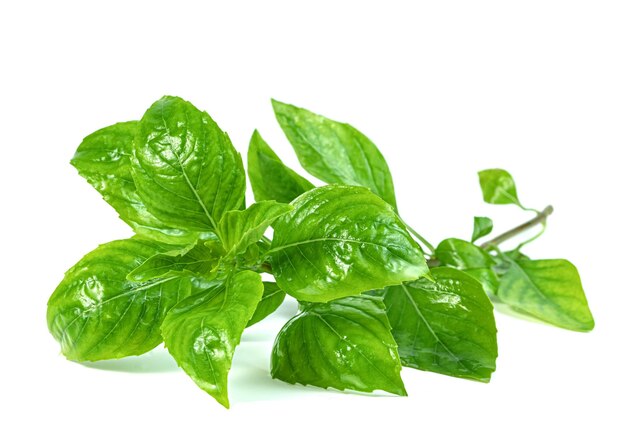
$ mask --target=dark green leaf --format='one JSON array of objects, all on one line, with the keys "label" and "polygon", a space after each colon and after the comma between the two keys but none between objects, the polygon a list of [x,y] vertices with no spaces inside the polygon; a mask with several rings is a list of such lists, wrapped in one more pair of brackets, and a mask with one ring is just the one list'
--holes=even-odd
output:
[{"label": "dark green leaf", "polygon": [[472,243],[479,239],[487,235],[492,231],[493,227],[493,223],[491,219],[487,217],[474,217],[474,221],[473,232],[471,239]]},{"label": "dark green leaf", "polygon": [[214,286],[203,292],[195,294],[179,303],[169,312],[162,325],[162,331],[166,346],[177,362],[196,384],[216,399],[222,405],[229,408],[228,391],[228,376],[235,348],[239,343],[243,331],[252,316],[263,293],[263,286],[260,275],[251,271],[243,271],[228,277],[221,285]]},{"label": "dark green leaf", "polygon": [[149,258],[142,264],[130,272],[127,278],[132,281],[140,282],[177,273],[188,273],[200,275],[208,277],[215,273],[215,270],[223,253],[223,249],[214,241],[210,241],[206,243],[197,244],[187,251],[176,251],[159,253]]},{"label": "dark green leaf", "polygon": [[273,100],[274,111],[279,123],[295,150],[301,165],[312,175],[330,184],[362,185],[368,188],[396,209],[396,202],[392,177],[386,162],[379,150],[368,138],[350,125],[331,120],[304,109]]},{"label": "dark green leaf", "polygon": [[88,254],[69,270],[49,300],[47,316],[48,326],[52,334],[60,343],[64,354],[70,359],[80,361],[92,361],[144,354],[162,342],[159,327],[168,310],[180,300],[188,296],[191,290],[190,279],[171,276],[140,283],[126,281],[127,274],[151,256],[163,250],[157,243],[135,239],[114,241],[100,246]]},{"label": "dark green leaf", "polygon": [[293,209],[294,208],[290,205],[273,201],[262,201],[252,205],[244,210],[234,210],[226,212],[218,225],[220,234],[227,254],[232,255],[242,253],[247,247],[261,239],[263,235],[270,225],[279,217]]},{"label": "dark green leaf", "polygon": [[515,261],[507,259],[509,267],[502,277],[497,297],[503,302],[511,306],[546,322],[564,328],[577,331],[591,331],[594,326],[594,319],[589,309],[578,272],[575,266],[566,260],[560,259],[538,260],[523,260]]},{"label": "dark green leaf", "polygon": [[513,204],[521,206],[518,197],[514,181],[512,177],[507,171],[500,169],[488,169],[479,172],[479,179],[484,201],[493,204]]},{"label": "dark green leaf", "polygon": [[268,253],[277,284],[289,294],[302,301],[324,302],[376,288],[380,288],[419,278],[429,271],[419,247],[407,232],[391,206],[365,188],[339,185],[332,185],[313,189],[302,195],[293,202],[294,211],[286,215],[275,224],[272,246]]},{"label": "dark green leaf", "polygon": [[340,390],[351,389],[366,392],[381,390],[400,395],[407,395],[400,376],[401,364],[385,313],[384,304],[379,297],[363,295],[339,299],[329,303],[304,304],[304,310],[285,325],[277,336],[272,356],[272,376],[292,384],[312,385],[325,388],[332,387]]},{"label": "dark green leaf", "polygon": [[247,325],[248,327],[257,323],[273,313],[282,303],[285,297],[285,292],[273,282],[263,282],[264,289],[262,297],[254,313]]},{"label": "dark green leaf", "polygon": [[240,156],[233,147],[226,133],[222,131],[207,113],[200,111],[191,104],[179,98],[166,96],[155,103],[145,114],[140,122],[135,140],[135,154],[133,158],[132,171],[139,195],[151,213],[168,224],[185,229],[216,230],[218,222],[226,211],[241,208],[244,201],[245,177]]},{"label": "dark green leaf", "polygon": [[286,166],[269,146],[262,138],[256,129],[250,141],[248,153],[248,174],[254,195],[256,201],[273,200],[283,203],[288,203],[303,193],[315,187],[314,185],[291,169]]},{"label": "dark green leaf", "polygon": [[115,124],[99,130],[86,137],[78,148],[71,162],[78,171],[103,197],[118,213],[121,219],[131,226],[137,234],[162,242],[172,244],[182,244],[191,243],[198,238],[199,233],[170,227],[159,220],[148,211],[138,195],[131,173],[131,157],[133,150],[133,142],[138,122],[132,121]]},{"label": "dark green leaf", "polygon": [[497,353],[496,329],[493,313],[493,307],[478,281],[463,272],[449,268],[442,267],[430,270],[433,281],[424,279],[385,289],[385,302],[389,319],[403,365],[448,375],[487,382],[495,368]]}]

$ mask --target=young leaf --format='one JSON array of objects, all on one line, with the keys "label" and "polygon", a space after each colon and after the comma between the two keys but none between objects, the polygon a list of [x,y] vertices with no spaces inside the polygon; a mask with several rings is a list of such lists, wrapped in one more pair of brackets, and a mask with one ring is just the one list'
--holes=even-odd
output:
[{"label": "young leaf", "polygon": [[162,342],[159,327],[168,310],[178,302],[189,295],[191,288],[189,279],[177,276],[169,276],[142,283],[126,281],[127,274],[151,256],[162,251],[162,247],[152,242],[135,239],[114,241],[100,246],[88,254],[69,270],[49,300],[47,315],[48,327],[53,336],[60,342],[63,354],[73,361],[92,361],[144,354]]},{"label": "young leaf", "polygon": [[274,312],[283,303],[285,296],[285,292],[280,289],[274,282],[263,282],[264,289],[263,294],[252,317],[248,322],[247,327],[254,325]]},{"label": "young leaf", "polygon": [[471,239],[472,243],[481,238],[487,235],[492,231],[493,227],[493,223],[491,219],[487,217],[474,217],[474,222],[473,231]]},{"label": "young leaf", "polygon": [[222,131],[207,113],[200,111],[191,104],[179,98],[166,96],[151,106],[140,121],[135,141],[132,171],[139,195],[150,212],[165,222],[182,229],[215,230],[218,222],[226,211],[240,208],[244,201],[245,177],[240,156],[233,147],[226,133]]},{"label": "young leaf", "polygon": [[406,392],[400,376],[401,365],[396,346],[392,336],[382,300],[376,296],[362,295],[338,299],[329,303],[319,303],[305,304],[303,311],[287,323],[278,334],[273,348],[271,372],[273,377],[292,384],[312,385],[325,388],[331,387],[341,390],[349,389],[367,392],[382,390],[395,394],[405,396]]},{"label": "young leaf", "polygon": [[568,261],[561,259],[537,260],[524,260],[514,261],[506,258],[509,266],[501,279],[498,296],[501,301],[511,306],[546,322],[563,328],[578,331],[591,331],[594,326],[594,319],[589,309],[578,272],[575,266]]},{"label": "young leaf", "polygon": [[368,188],[396,209],[396,201],[392,177],[384,157],[373,143],[363,134],[348,124],[337,122],[311,112],[307,110],[273,100],[272,102],[277,120],[295,150],[299,160],[306,171],[329,184],[361,185]]},{"label": "young leaf", "polygon": [[511,175],[506,171],[502,169],[487,169],[478,173],[484,201],[493,204],[513,204],[522,207],[517,195],[515,184]]},{"label": "young leaf", "polygon": [[214,274],[214,270],[217,266],[223,253],[223,249],[213,241],[206,244],[201,243],[186,251],[179,252],[179,251],[159,253],[149,258],[142,264],[130,272],[127,277],[130,281],[141,282],[156,278],[175,274],[186,273],[201,275],[208,277]]},{"label": "young leaf", "polygon": [[433,281],[425,279],[386,288],[384,292],[387,312],[402,362],[406,366],[453,376],[488,382],[491,374],[495,369],[495,362],[497,355],[496,329],[492,305],[478,282],[463,272],[443,267],[430,270]]},{"label": "young leaf", "polygon": [[380,288],[419,278],[429,271],[419,247],[408,233],[391,206],[365,188],[340,185],[331,185],[310,190],[293,201],[294,211],[286,215],[275,224],[272,245],[268,253],[274,276],[278,285],[289,294],[302,301],[324,302],[376,288]]},{"label": "young leaf", "polygon": [[139,235],[162,242],[172,244],[185,244],[194,242],[198,238],[199,233],[187,230],[182,230],[166,225],[149,212],[139,197],[131,173],[131,162],[130,157],[133,151],[133,142],[137,126],[136,121],[118,123],[101,129],[86,137],[78,148],[71,162],[81,176],[87,180],[117,212],[122,220],[126,222]]},{"label": "young leaf", "polygon": [[485,250],[465,240],[450,238],[442,241],[435,250],[435,254],[441,265],[461,270],[470,275],[481,283],[485,291],[489,297],[495,297],[499,283],[498,276],[493,272],[492,268],[496,263],[493,257],[488,254]]},{"label": "young leaf", "polygon": [[221,404],[228,408],[229,404],[227,383],[235,348],[239,343],[243,331],[254,312],[263,292],[263,286],[260,275],[251,271],[244,271],[228,276],[224,282],[205,291],[191,296],[178,304],[168,313],[162,325],[162,332],[166,346],[179,365],[194,381],[197,385],[212,396]]},{"label": "young leaf", "polygon": [[283,203],[288,203],[300,195],[314,187],[314,185],[291,169],[286,166],[262,138],[260,134],[255,130],[250,141],[247,157],[248,161],[248,174],[254,195],[256,201],[273,200]]},{"label": "young leaf", "polygon": [[218,226],[218,230],[221,236],[225,250],[229,255],[233,255],[241,253],[249,246],[260,240],[267,229],[277,218],[287,213],[294,208],[290,205],[273,201],[262,201],[254,204],[244,210],[232,210],[225,213]]}]

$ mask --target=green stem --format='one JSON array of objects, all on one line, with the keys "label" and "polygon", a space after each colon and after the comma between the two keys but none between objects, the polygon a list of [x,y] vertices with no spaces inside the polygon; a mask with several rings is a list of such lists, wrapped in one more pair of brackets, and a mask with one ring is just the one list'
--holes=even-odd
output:
[{"label": "green stem", "polygon": [[537,213],[535,217],[520,225],[507,231],[480,245],[481,248],[490,249],[518,235],[539,224],[543,225],[541,232],[521,244],[518,248],[534,240],[544,232],[548,216],[553,213],[554,209],[550,204],[542,211]]},{"label": "green stem", "polygon": [[430,243],[421,235],[410,226],[403,220],[401,219],[404,224],[409,231],[422,243],[429,249],[431,254],[435,254],[435,249],[433,245]]}]

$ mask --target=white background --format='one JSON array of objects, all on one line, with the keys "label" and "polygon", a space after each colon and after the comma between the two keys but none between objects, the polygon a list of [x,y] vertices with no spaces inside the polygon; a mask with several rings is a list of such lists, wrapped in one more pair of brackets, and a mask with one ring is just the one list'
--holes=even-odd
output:
[{"label": "white background", "polygon": [[[408,442],[624,442],[624,229],[626,81],[626,16],[623,2],[585,1],[288,2],[262,1],[85,2],[43,1],[3,2],[0,8],[0,158],[2,297],[0,313],[2,442],[221,442],[391,442],[392,438]],[[526,250],[535,258],[565,257],[578,265],[597,326],[591,334],[575,333],[497,314],[500,355],[492,382],[487,385],[409,369],[402,372],[410,397],[366,396],[293,386],[271,380],[268,370],[272,337],[295,308],[289,303],[265,323],[247,331],[236,355],[230,381],[232,410],[225,410],[187,378],[162,349],[134,360],[88,366],[67,362],[45,326],[46,301],[67,268],[100,243],[129,236],[130,231],[67,162],[84,136],[111,123],[139,118],[150,104],[164,94],[180,95],[209,112],[243,153],[255,127],[288,164],[296,168],[295,156],[272,116],[271,96],[353,124],[374,140],[389,161],[403,217],[434,243],[447,236],[469,237],[474,214],[494,217],[497,233],[529,217],[517,209],[482,204],[475,171],[491,167],[507,168],[516,179],[521,200],[530,207],[555,206],[546,235]]]}]

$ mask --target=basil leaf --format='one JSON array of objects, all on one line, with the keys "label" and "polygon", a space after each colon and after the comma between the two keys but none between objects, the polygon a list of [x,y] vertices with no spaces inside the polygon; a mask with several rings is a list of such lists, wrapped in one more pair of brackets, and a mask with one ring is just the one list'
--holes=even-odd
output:
[{"label": "basil leaf", "polygon": [[290,205],[273,201],[262,201],[252,205],[244,210],[233,210],[226,212],[219,223],[218,230],[221,236],[225,249],[229,255],[234,255],[245,251],[247,247],[261,239],[268,228],[276,219],[294,209]]},{"label": "basil leaf", "polygon": [[247,157],[248,161],[248,174],[254,195],[256,201],[273,200],[283,203],[288,203],[303,193],[315,187],[314,185],[291,169],[286,166],[269,146],[262,138],[260,134],[255,130],[250,141]]},{"label": "basil leaf", "polygon": [[277,336],[272,355],[271,377],[293,384],[313,385],[324,388],[332,387],[341,390],[349,389],[367,392],[382,390],[395,394],[405,396],[406,392],[400,376],[401,364],[382,300],[374,296],[363,295],[343,298],[324,304],[316,303],[304,305],[304,310],[285,325]]},{"label": "basil leaf", "polygon": [[484,201],[493,204],[513,204],[522,207],[517,195],[516,187],[512,176],[506,171],[502,169],[487,169],[478,173]]},{"label": "basil leaf", "polygon": [[487,235],[492,232],[493,226],[493,222],[490,218],[486,217],[474,217],[474,223],[472,236],[470,241],[474,242],[479,239]]},{"label": "basil leaf", "polygon": [[406,366],[453,376],[488,382],[491,374],[495,369],[495,362],[497,355],[496,329],[492,305],[478,282],[463,272],[449,268],[433,268],[430,273],[435,282],[425,279],[386,288],[384,292],[387,312],[402,362]]},{"label": "basil leaf", "polygon": [[498,293],[498,297],[502,302],[544,321],[562,328],[577,331],[591,331],[594,327],[594,319],[589,309],[578,272],[575,266],[566,260],[560,259],[538,260],[523,260],[515,261],[507,259],[509,267],[502,277]]},{"label": "basil leaf", "polygon": [[286,292],[301,301],[324,302],[376,288],[380,288],[419,278],[429,271],[419,247],[408,233],[391,206],[365,188],[339,185],[331,185],[310,190],[292,202],[294,210],[277,221],[274,227],[274,237],[268,255],[277,284]]},{"label": "basil leaf", "polygon": [[142,264],[130,272],[127,277],[130,281],[141,282],[160,277],[172,275],[178,273],[188,273],[200,275],[207,277],[213,275],[216,268],[223,253],[223,249],[214,242],[210,242],[206,244],[197,244],[187,251],[179,251],[160,253],[149,258]]},{"label": "basil leaf", "polygon": [[136,137],[132,171],[139,195],[150,212],[166,223],[183,229],[206,230],[216,230],[218,222],[226,211],[240,208],[244,201],[245,177],[240,156],[234,149],[230,140],[207,113],[200,111],[191,104],[179,98],[166,96],[151,106],[140,121]]},{"label": "basil leaf", "polygon": [[348,124],[337,122],[311,112],[307,110],[273,100],[272,103],[277,120],[293,147],[301,164],[307,172],[327,183],[365,186],[382,198],[396,210],[396,201],[392,177],[385,159],[376,146],[363,134]]},{"label": "basil leaf", "polygon": [[235,348],[239,343],[243,331],[254,312],[263,292],[263,287],[260,275],[251,271],[243,271],[236,274],[228,276],[224,282],[205,291],[191,296],[178,304],[168,313],[162,325],[162,332],[166,346],[179,365],[194,381],[197,385],[216,399],[219,403],[229,408],[227,380]]},{"label": "basil leaf", "polygon": [[139,235],[162,242],[172,244],[184,244],[191,243],[198,238],[199,233],[170,227],[162,222],[149,212],[139,197],[131,173],[131,157],[133,149],[133,142],[137,126],[136,121],[118,123],[101,129],[86,137],[79,146],[71,162],[81,176],[87,180],[117,212],[122,220],[128,224]]},{"label": "basil leaf", "polygon": [[189,279],[171,276],[137,284],[126,280],[127,274],[148,258],[162,250],[162,246],[152,242],[136,239],[114,241],[100,246],[88,254],[69,270],[49,300],[47,314],[48,327],[53,336],[60,342],[63,354],[73,361],[94,361],[143,354],[162,342],[159,327],[168,310],[180,300],[188,296],[191,290]]},{"label": "basil leaf", "polygon": [[491,268],[497,263],[492,256],[488,254],[485,250],[465,240],[450,238],[443,241],[436,247],[435,254],[441,265],[461,270],[469,274],[480,282],[488,296],[492,298],[497,294],[498,282],[498,277]]},{"label": "basil leaf", "polygon": [[254,325],[268,316],[278,309],[284,300],[285,296],[285,292],[280,289],[274,282],[263,282],[264,289],[263,294],[252,317],[248,322],[247,327]]}]

